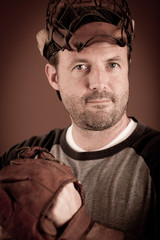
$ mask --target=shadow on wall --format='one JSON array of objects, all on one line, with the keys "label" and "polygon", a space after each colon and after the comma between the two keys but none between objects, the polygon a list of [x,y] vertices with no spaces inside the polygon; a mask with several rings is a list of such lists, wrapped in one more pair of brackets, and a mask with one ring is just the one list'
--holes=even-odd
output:
[{"label": "shadow on wall", "polygon": [[[1,153],[14,144],[27,138],[33,135],[40,135],[46,133],[54,128],[61,128],[70,124],[70,120],[60,101],[57,98],[56,94],[48,84],[44,71],[45,59],[41,57],[37,48],[35,36],[38,31],[45,26],[45,16],[47,0],[29,0],[27,1],[16,0],[12,1],[4,1],[1,5],[0,23],[1,25],[1,68],[0,109],[1,113],[0,136],[1,137],[0,152]],[[136,0],[134,1],[129,1],[132,10],[132,14],[136,22],[136,38],[132,60],[130,79],[130,98],[128,112],[130,116],[134,116],[144,123],[156,129],[160,129],[159,96],[160,85],[159,80],[158,62],[159,50],[159,35],[157,30],[160,22],[158,15],[157,1],[152,0],[152,9],[149,3],[144,0]]]}]

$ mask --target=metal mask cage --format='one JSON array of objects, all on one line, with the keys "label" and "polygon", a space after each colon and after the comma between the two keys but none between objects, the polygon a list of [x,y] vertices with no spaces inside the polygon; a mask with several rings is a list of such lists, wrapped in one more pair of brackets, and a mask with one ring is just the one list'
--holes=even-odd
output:
[{"label": "metal mask cage", "polygon": [[[70,40],[75,34],[76,30],[81,26],[88,23],[101,21],[102,22],[106,22],[114,25],[121,29],[121,38],[116,38],[115,36],[109,35],[103,36],[113,41],[113,43],[117,44],[122,47],[128,45],[132,50],[132,41],[134,38],[134,22],[132,19],[128,5],[126,0],[63,0],[59,0],[57,1],[53,0],[49,0],[46,16],[46,28],[48,32],[48,40],[44,47],[43,53],[45,57],[49,60],[52,55],[56,54],[60,50],[67,49],[71,51],[75,50],[80,51],[90,43],[95,40],[92,38],[83,43],[77,39],[77,44],[75,49],[71,44]],[[124,32],[126,35],[126,40],[124,37]]]}]

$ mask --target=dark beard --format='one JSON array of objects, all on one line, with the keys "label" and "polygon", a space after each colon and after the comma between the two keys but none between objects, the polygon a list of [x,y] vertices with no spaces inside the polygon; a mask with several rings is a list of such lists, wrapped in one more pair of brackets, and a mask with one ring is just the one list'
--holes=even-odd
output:
[{"label": "dark beard", "polygon": [[110,100],[114,107],[110,110],[104,110],[108,107],[104,104],[98,105],[94,108],[97,108],[97,111],[94,112],[90,110],[88,110],[80,111],[82,110],[77,108],[78,104],[77,105],[73,98],[71,99],[65,98],[65,105],[66,109],[69,113],[73,121],[79,128],[87,130],[96,131],[102,131],[107,129],[111,127],[117,123],[122,117],[126,111],[128,102],[128,92],[124,93],[122,97],[120,102],[118,101],[118,97],[117,97],[111,93],[107,93],[106,91],[102,91],[100,94],[97,90],[91,94],[84,96],[81,100],[81,105],[84,106],[91,100],[102,99]]},{"label": "dark beard", "polygon": [[109,114],[107,113],[102,116],[97,116],[100,114],[96,113],[92,113],[91,111],[85,111],[79,118],[75,118],[73,115],[72,118],[76,125],[81,128],[86,130],[97,131],[102,131],[107,129],[111,127],[117,123],[122,117],[125,114],[127,106],[120,112],[121,111],[113,111],[112,114]]}]

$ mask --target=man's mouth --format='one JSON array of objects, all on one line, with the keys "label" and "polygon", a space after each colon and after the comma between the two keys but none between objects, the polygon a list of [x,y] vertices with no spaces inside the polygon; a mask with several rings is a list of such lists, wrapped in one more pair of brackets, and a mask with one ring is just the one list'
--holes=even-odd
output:
[{"label": "man's mouth", "polygon": [[111,99],[101,98],[103,99],[91,99],[87,101],[87,103],[94,104],[103,104],[107,103],[111,101]]},{"label": "man's mouth", "polygon": [[101,93],[97,91],[94,92],[90,95],[85,96],[84,101],[85,99],[85,103],[101,104],[105,104],[110,102],[112,102],[110,101],[115,102],[115,98],[113,94],[111,93],[107,93],[106,91],[102,91]]}]

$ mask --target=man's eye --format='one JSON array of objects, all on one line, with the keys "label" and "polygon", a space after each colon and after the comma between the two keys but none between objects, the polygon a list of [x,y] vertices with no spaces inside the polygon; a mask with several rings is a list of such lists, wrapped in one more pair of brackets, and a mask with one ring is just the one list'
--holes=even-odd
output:
[{"label": "man's eye", "polygon": [[117,63],[111,62],[110,64],[109,62],[109,67],[111,68],[115,68],[119,65]]},{"label": "man's eye", "polygon": [[85,65],[81,64],[78,65],[77,66],[76,64],[75,69],[80,70],[85,70],[87,67]]},{"label": "man's eye", "polygon": [[90,71],[90,67],[88,65],[84,64],[79,64],[75,65],[72,69],[72,73],[74,77],[82,77],[86,76],[89,72]]}]

